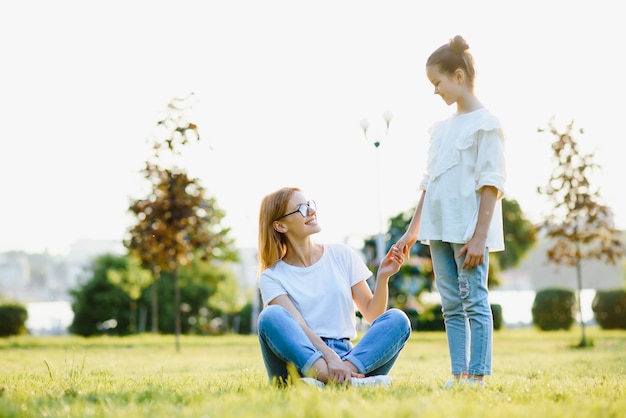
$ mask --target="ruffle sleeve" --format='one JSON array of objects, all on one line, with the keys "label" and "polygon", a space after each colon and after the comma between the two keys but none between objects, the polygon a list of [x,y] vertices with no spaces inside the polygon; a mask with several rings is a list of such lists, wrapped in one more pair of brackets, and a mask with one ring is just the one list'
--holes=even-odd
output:
[{"label": "ruffle sleeve", "polygon": [[469,113],[460,115],[456,115],[442,122],[435,123],[429,130],[431,137],[431,142],[428,155],[428,163],[430,179],[434,180],[438,177],[458,164],[461,160],[460,152],[474,145],[477,137],[476,132],[497,130],[500,136],[503,135],[501,125],[497,117],[492,114],[486,109],[482,109]]}]

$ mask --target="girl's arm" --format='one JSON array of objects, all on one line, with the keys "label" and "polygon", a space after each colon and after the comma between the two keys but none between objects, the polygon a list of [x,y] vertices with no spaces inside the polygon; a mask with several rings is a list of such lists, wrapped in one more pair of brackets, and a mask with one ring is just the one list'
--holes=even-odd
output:
[{"label": "girl's arm", "polygon": [[426,191],[423,190],[411,221],[406,231],[403,235],[396,243],[396,245],[402,252],[407,259],[409,258],[409,252],[411,247],[415,244],[417,240],[420,227],[423,204]]},{"label": "girl's arm", "polygon": [[498,189],[493,186],[483,186],[480,192],[481,197],[477,222],[474,234],[470,241],[461,248],[459,255],[466,254],[462,268],[466,269],[470,269],[485,262],[484,256],[488,232],[499,193]]}]

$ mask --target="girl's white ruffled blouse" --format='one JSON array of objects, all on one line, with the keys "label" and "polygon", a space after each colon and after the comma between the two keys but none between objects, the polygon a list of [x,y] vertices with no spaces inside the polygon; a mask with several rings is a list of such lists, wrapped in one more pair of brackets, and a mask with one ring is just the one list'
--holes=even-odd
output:
[{"label": "girl's white ruffled blouse", "polygon": [[472,238],[477,222],[482,186],[494,186],[499,190],[498,197],[488,234],[487,245],[490,252],[500,251],[504,250],[501,199],[504,195],[506,175],[504,144],[504,135],[499,119],[485,108],[468,113],[456,115],[435,124],[429,129],[430,139],[426,171],[419,187],[426,192],[422,210],[419,235],[419,240],[426,243],[430,240],[440,240],[453,243],[466,243]]}]

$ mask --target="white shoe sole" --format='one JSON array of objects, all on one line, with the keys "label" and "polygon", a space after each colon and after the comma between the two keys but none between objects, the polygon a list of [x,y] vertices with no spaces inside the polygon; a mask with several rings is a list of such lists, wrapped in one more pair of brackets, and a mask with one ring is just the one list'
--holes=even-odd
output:
[{"label": "white shoe sole", "polygon": [[377,386],[390,386],[392,383],[392,377],[385,375],[379,375],[375,376],[371,376],[363,378],[351,378],[351,386],[355,386],[359,387],[370,386],[370,387]]}]

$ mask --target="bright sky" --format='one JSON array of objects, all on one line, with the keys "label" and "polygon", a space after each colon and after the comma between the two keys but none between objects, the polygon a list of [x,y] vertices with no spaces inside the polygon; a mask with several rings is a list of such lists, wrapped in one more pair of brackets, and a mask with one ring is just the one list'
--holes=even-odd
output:
[{"label": "bright sky", "polygon": [[[147,139],[170,99],[196,93],[198,100],[192,118],[202,134],[201,142],[187,150],[185,168],[204,185],[227,215],[224,221],[240,247],[256,246],[258,209],[262,196],[282,186],[299,186],[318,203],[318,217],[324,230],[318,238],[335,242],[377,234],[380,213],[385,220],[413,207],[418,199],[417,186],[425,164],[429,125],[453,113],[434,92],[425,76],[424,63],[431,52],[457,33],[466,37],[477,64],[476,94],[501,119],[507,135],[508,197],[517,200],[530,220],[537,222],[550,206],[535,190],[547,182],[551,170],[550,137],[536,134],[554,115],[562,126],[572,120],[586,132],[580,139],[583,151],[592,152],[603,169],[595,182],[606,204],[616,212],[617,227],[626,228],[623,157],[624,132],[622,99],[626,96],[626,85],[620,76],[626,61],[626,33],[620,1],[455,1],[439,2],[345,0],[335,1],[139,1],[29,0],[1,2],[0,141],[0,251],[20,250],[66,254],[71,244],[84,238],[121,240],[133,221],[127,210],[131,198],[144,198],[146,185],[139,171],[148,157]],[[384,136],[382,112],[393,111],[391,126],[378,151],[364,138],[359,121],[368,117],[372,132]],[[379,202],[376,166],[383,186]]]}]

